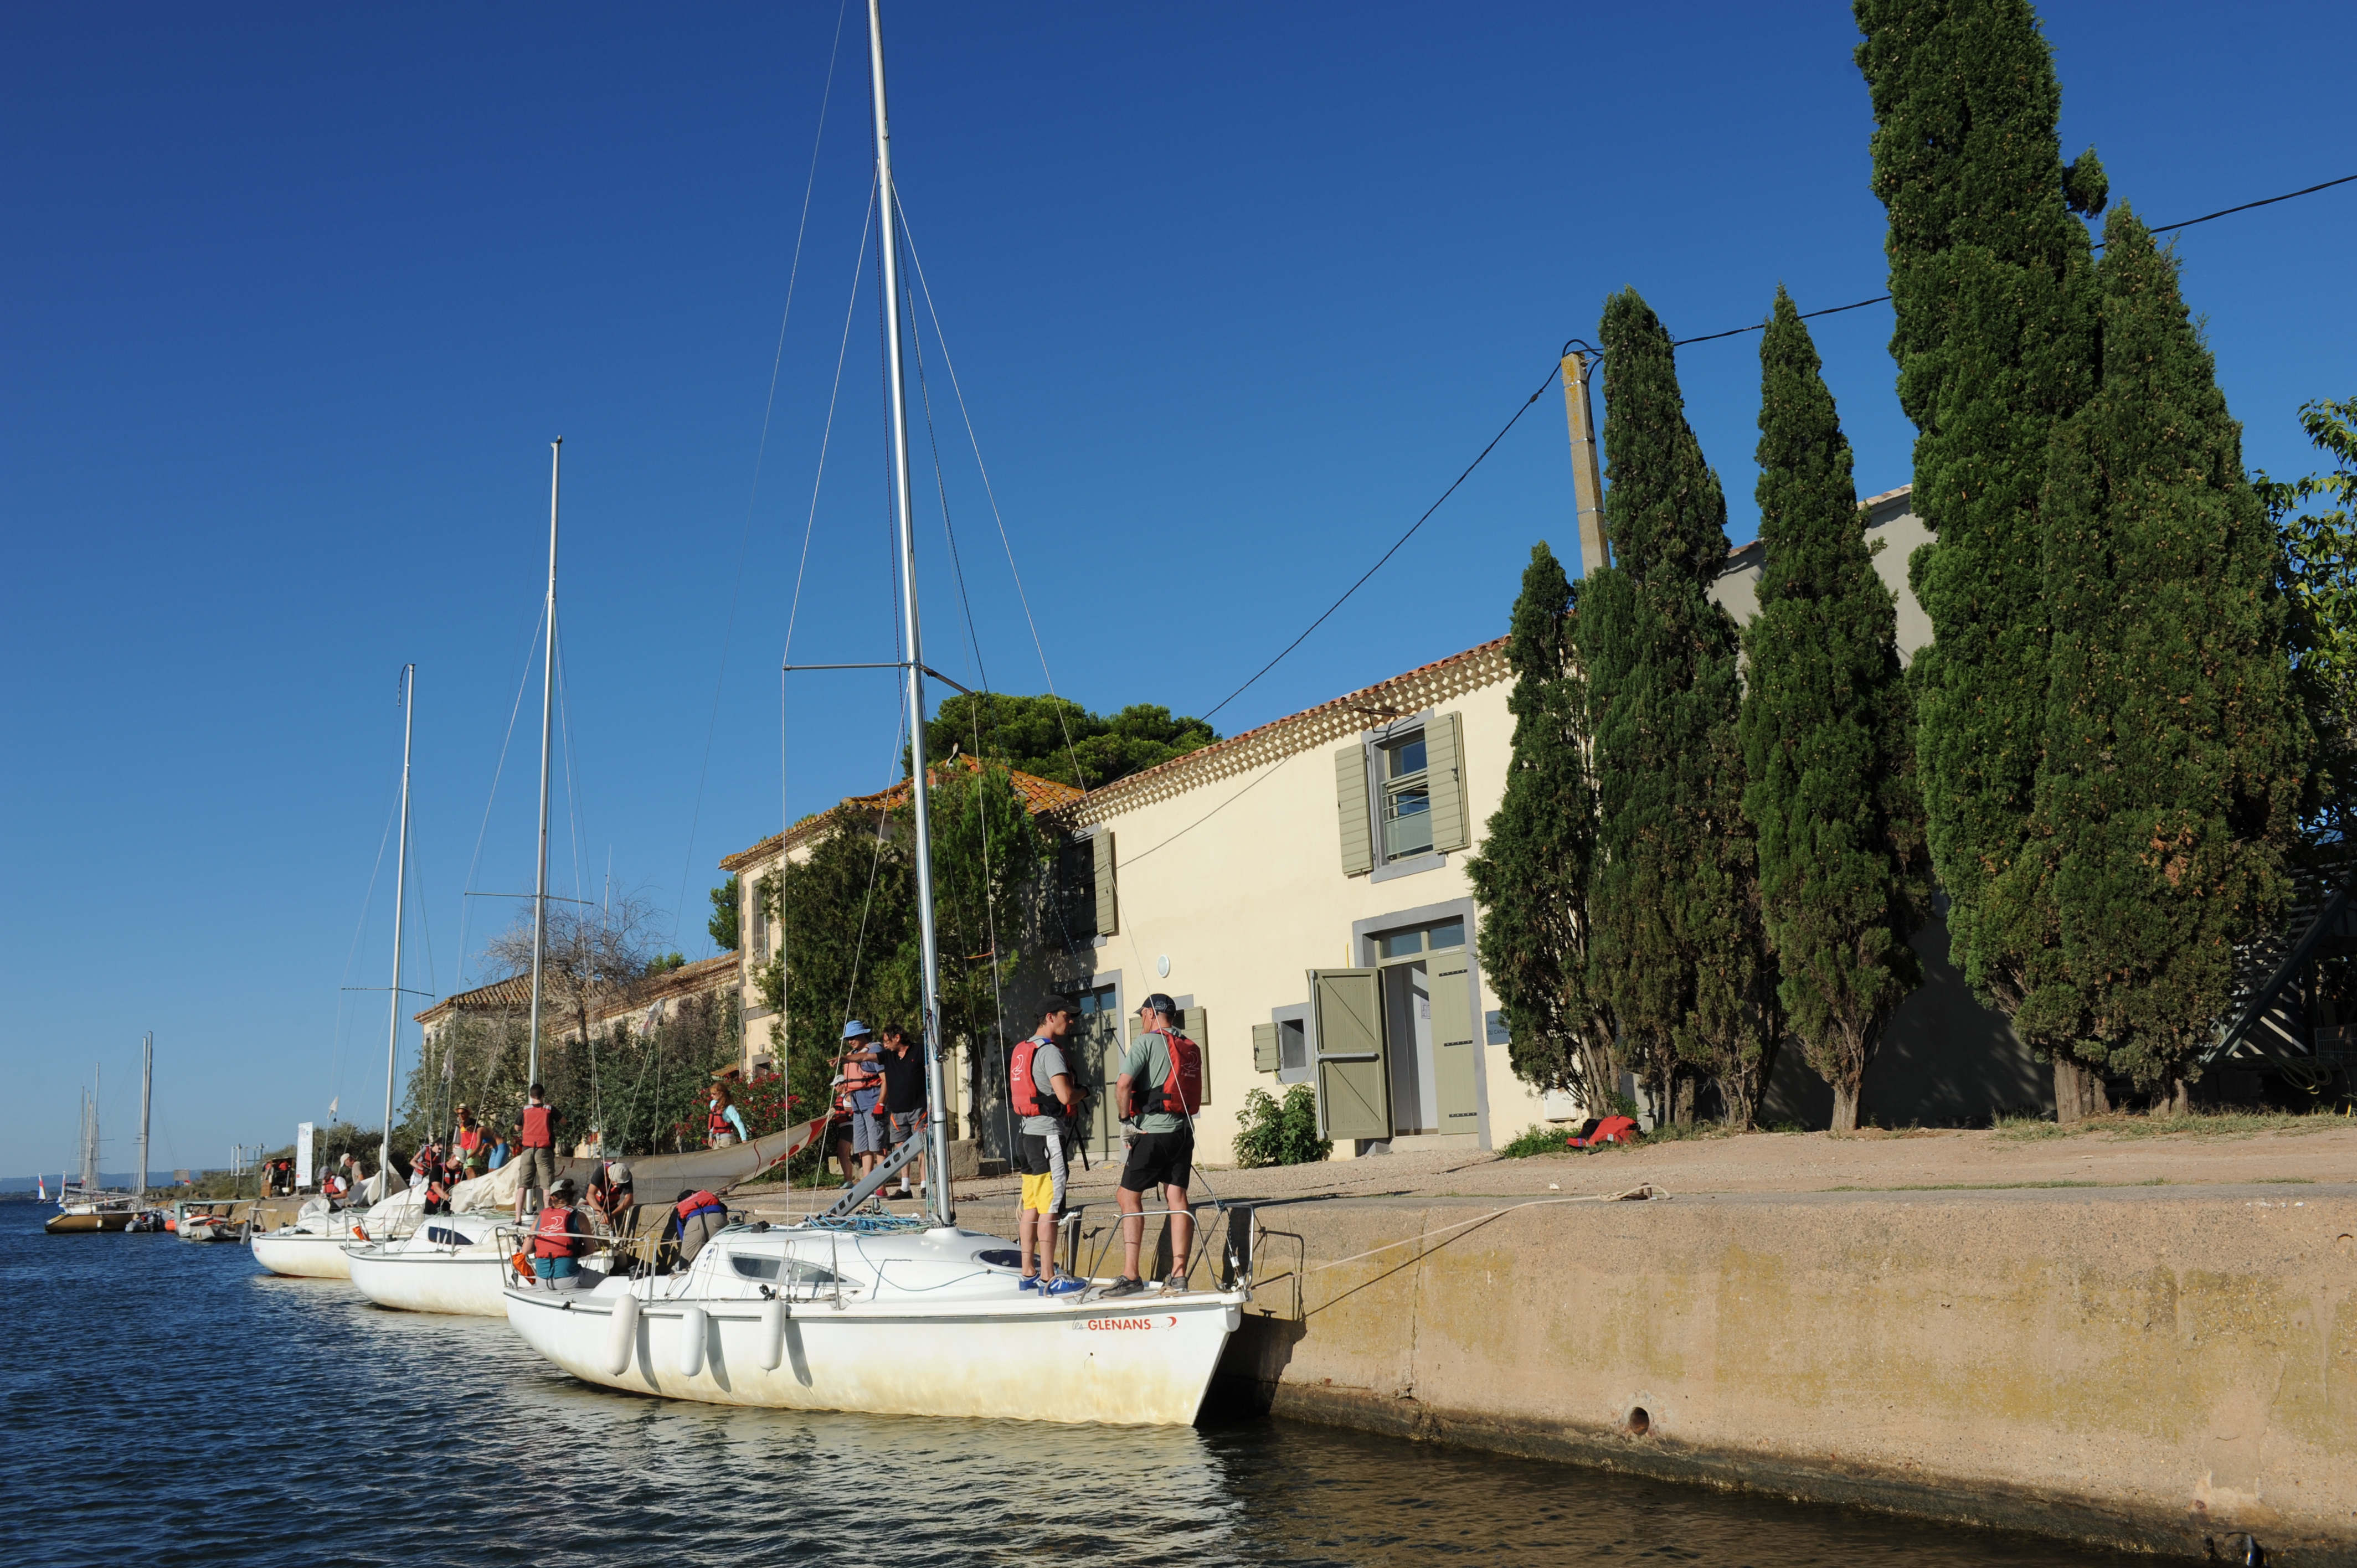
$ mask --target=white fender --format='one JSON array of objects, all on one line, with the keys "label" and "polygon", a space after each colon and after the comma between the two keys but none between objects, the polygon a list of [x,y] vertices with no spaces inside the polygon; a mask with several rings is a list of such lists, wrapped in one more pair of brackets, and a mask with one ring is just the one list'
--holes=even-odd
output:
[{"label": "white fender", "polygon": [[640,1302],[635,1295],[626,1294],[618,1299],[612,1311],[608,1350],[607,1368],[610,1375],[620,1376],[628,1371],[633,1352],[640,1315]]},{"label": "white fender", "polygon": [[786,1301],[774,1297],[764,1306],[759,1366],[765,1370],[776,1370],[783,1359],[786,1325],[788,1314]]},{"label": "white fender", "polygon": [[706,1311],[700,1306],[690,1305],[683,1313],[681,1323],[682,1338],[678,1364],[681,1374],[689,1377],[696,1376],[703,1369],[708,1320]]}]

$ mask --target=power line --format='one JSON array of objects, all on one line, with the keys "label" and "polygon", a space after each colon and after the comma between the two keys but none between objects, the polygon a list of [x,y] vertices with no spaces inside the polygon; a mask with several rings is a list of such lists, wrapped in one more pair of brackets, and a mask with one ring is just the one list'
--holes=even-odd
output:
[{"label": "power line", "polygon": [[[1407,542],[1488,456],[1560,372],[1560,364],[1551,366],[1545,378],[1475,458],[1381,557],[1316,619],[1263,667],[1200,716],[1208,720],[1275,667],[1340,608]],[[2193,218],[2151,228],[2151,233],[2169,232],[2240,212],[2288,200],[2357,181],[2357,174],[2316,184],[2301,189],[2234,206]],[[1716,340],[1765,329],[1763,322],[1672,341],[1673,348]],[[1801,313],[1801,320],[1858,309],[1889,301],[1889,294],[1849,304]],[[1596,355],[1590,363],[1600,362],[1602,356]]]}]

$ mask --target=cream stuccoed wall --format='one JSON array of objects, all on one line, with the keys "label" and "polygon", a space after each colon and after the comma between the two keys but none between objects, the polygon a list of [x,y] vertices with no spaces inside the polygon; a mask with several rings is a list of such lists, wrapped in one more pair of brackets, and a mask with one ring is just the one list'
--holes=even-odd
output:
[{"label": "cream stuccoed wall", "polygon": [[[1363,966],[1354,924],[1473,897],[1462,852],[1447,854],[1438,866],[1380,881],[1343,872],[1334,754],[1361,742],[1363,728],[1337,735],[1304,735],[1275,760],[1128,808],[1100,795],[1095,825],[1114,834],[1119,908],[1116,931],[1101,939],[1093,958],[1099,983],[1117,972],[1125,1014],[1155,990],[1204,1008],[1209,1094],[1198,1124],[1198,1156],[1211,1164],[1230,1160],[1238,1112],[1251,1088],[1284,1093],[1275,1074],[1254,1071],[1252,1026],[1271,1021],[1272,1010],[1308,1001],[1308,970]],[[1486,684],[1433,702],[1429,712],[1459,715],[1467,817],[1477,851],[1501,795],[1511,746],[1510,676],[1498,657]],[[1487,1147],[1503,1144],[1544,1116],[1540,1098],[1512,1075],[1504,1044],[1490,1044],[1486,1026],[1479,1035]],[[1499,1004],[1479,973],[1479,940],[1468,919],[1479,1010],[1483,1018]],[[1351,1157],[1354,1144],[1338,1140],[1334,1157]],[[1280,732],[1308,714],[1268,727]]]}]

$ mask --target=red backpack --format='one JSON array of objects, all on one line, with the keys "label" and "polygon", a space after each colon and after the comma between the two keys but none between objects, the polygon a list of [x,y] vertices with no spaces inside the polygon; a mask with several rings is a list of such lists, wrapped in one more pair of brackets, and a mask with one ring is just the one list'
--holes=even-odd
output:
[{"label": "red backpack", "polygon": [[1164,1035],[1172,1067],[1168,1077],[1140,1098],[1140,1114],[1157,1112],[1185,1118],[1195,1116],[1202,1101],[1202,1064],[1200,1045],[1174,1030],[1154,1031]]},{"label": "red backpack", "polygon": [[1042,1116],[1060,1117],[1064,1114],[1062,1104],[1051,1098],[1042,1100],[1033,1072],[1033,1065],[1039,1047],[1047,1042],[1036,1036],[1021,1041],[1013,1051],[1009,1066],[1009,1086],[1012,1101],[1017,1114],[1026,1117]]}]

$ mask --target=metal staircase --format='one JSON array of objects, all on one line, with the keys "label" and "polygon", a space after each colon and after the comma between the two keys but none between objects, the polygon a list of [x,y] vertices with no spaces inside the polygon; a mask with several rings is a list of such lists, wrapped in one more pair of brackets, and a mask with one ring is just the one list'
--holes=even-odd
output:
[{"label": "metal staircase", "polygon": [[[2223,1063],[2261,1063],[2318,1055],[2307,1020],[2310,1011],[2307,993],[2309,965],[2318,958],[2357,950],[2357,908],[2352,908],[2352,891],[2357,891],[2357,857],[2346,857],[2294,872],[2294,899],[2281,925],[2238,948],[2236,993],[2215,1040],[2196,1060],[2202,1069]],[[2340,1047],[2348,1032],[2339,1031],[2333,1044]]]}]

